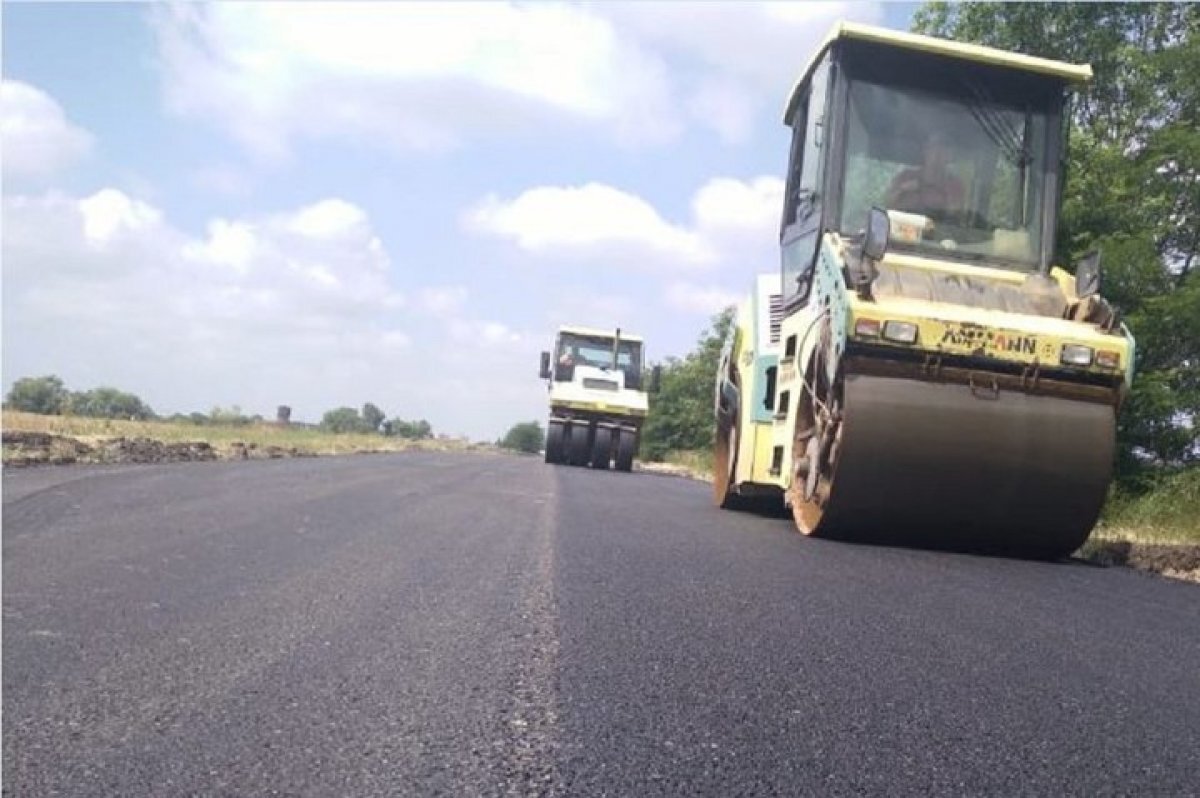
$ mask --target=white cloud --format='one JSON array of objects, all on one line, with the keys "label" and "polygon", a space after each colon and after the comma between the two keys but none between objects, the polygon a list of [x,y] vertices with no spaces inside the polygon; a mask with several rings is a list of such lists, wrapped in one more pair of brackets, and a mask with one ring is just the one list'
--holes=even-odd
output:
[{"label": "white cloud", "polygon": [[[80,200],[54,193],[41,198],[7,197],[4,203],[6,294],[19,298],[31,292],[45,294],[60,288],[67,293],[90,291],[119,302],[124,292],[147,299],[146,307],[133,307],[135,314],[150,314],[168,325],[211,325],[219,317],[224,332],[236,332],[223,326],[229,319],[252,318],[254,325],[287,329],[348,323],[400,306],[404,299],[391,284],[389,259],[361,210],[339,199],[325,200],[289,213],[239,220],[213,219],[203,237],[189,237],[166,223],[160,210],[108,187]],[[87,317],[92,307],[85,301],[72,312]],[[43,237],[42,231],[58,231],[53,238]]]},{"label": "white cloud", "polygon": [[878,22],[882,17],[881,4],[857,2],[670,3],[635,3],[598,4],[597,10],[618,27],[646,44],[690,61],[708,72],[745,81],[748,87],[776,94],[788,89],[836,21]]},{"label": "white cloud", "polygon": [[771,109],[770,123],[777,124],[790,88],[835,22],[842,20],[878,23],[883,17],[881,3],[841,2],[690,3],[686,2],[658,3],[633,2],[596,4],[597,13],[611,20],[618,31],[645,49],[656,53],[673,67],[675,82],[687,96],[686,106],[693,123],[714,130],[725,143],[740,144],[746,141],[763,108]]},{"label": "white cloud", "polygon": [[43,178],[54,174],[88,153],[94,140],[88,132],[70,123],[60,105],[46,93],[29,84],[13,80],[3,80],[0,84],[0,136],[3,140],[3,166],[4,178]]},{"label": "white cloud", "polygon": [[254,180],[247,170],[234,167],[227,164],[217,163],[193,170],[189,177],[191,184],[199,189],[225,196],[244,196],[249,194],[254,186]]},{"label": "white cloud", "polygon": [[[508,323],[471,316],[466,288],[445,284],[402,292],[407,270],[395,267],[362,208],[334,197],[284,212],[211,220],[202,235],[190,235],[172,226],[160,210],[110,187],[82,199],[60,193],[6,197],[3,202],[4,322],[4,381],[34,374],[57,373],[75,390],[108,383],[136,393],[162,413],[234,405],[270,416],[278,403],[292,406],[297,420],[316,421],[329,408],[372,401],[394,416],[429,419],[437,430],[491,440],[514,422],[544,412],[544,389],[533,375],[538,349],[533,337]],[[480,385],[487,385],[487,402],[479,401]]]},{"label": "white cloud", "polygon": [[289,217],[284,217],[282,223],[288,229],[300,235],[321,239],[334,239],[342,236],[360,234],[368,229],[366,213],[356,206],[343,200],[334,198],[325,200],[304,208]]},{"label": "white cloud", "polygon": [[161,212],[147,204],[130,198],[119,190],[107,188],[77,203],[83,218],[83,231],[87,240],[97,246],[105,246],[117,236],[137,233],[151,227],[158,225],[161,220]]},{"label": "white cloud", "polygon": [[597,293],[589,291],[581,291],[576,288],[569,288],[558,293],[553,301],[547,303],[544,316],[548,329],[569,324],[602,329],[607,329],[622,326],[628,328],[637,308],[631,297],[607,293]]},{"label": "white cloud", "polygon": [[771,237],[777,229],[782,212],[784,182],[779,178],[771,176],[761,176],[748,181],[729,178],[713,178],[697,192],[692,201],[692,209],[698,228],[711,232],[729,231],[751,235]]},{"label": "white cloud", "polygon": [[641,198],[605,184],[590,183],[577,187],[544,186],[527,190],[511,201],[504,201],[493,195],[484,199],[466,214],[464,221],[468,230],[510,239],[527,252],[546,255],[590,253],[602,249],[616,261],[622,253],[632,261],[640,261],[642,255],[656,262],[672,262],[683,268],[712,263],[714,255],[696,234],[666,221],[653,206]]},{"label": "white cloud", "polygon": [[687,312],[699,314],[713,314],[740,301],[741,294],[714,286],[700,286],[688,283],[677,282],[668,286],[666,293],[667,302],[674,308]]},{"label": "white cloud", "polygon": [[668,223],[655,207],[642,198],[604,184],[592,183],[577,187],[534,187],[507,201],[490,195],[463,214],[463,225],[470,232],[507,239],[534,259],[583,262],[613,269],[686,270],[700,268],[707,269],[732,261],[753,261],[761,265],[761,259],[773,256],[784,183],[776,177],[764,176],[748,181],[716,177],[701,187],[693,197],[691,226]]},{"label": "white cloud", "polygon": [[755,96],[740,82],[728,79],[710,79],[701,83],[689,100],[688,109],[692,117],[699,123],[716,131],[722,140],[730,144],[743,144],[752,136],[755,118],[761,104]]},{"label": "white cloud", "polygon": [[489,349],[499,346],[520,344],[524,342],[525,336],[502,323],[490,321],[459,319],[451,319],[448,327],[451,339],[460,344]]},{"label": "white cloud", "polygon": [[217,219],[208,223],[208,236],[205,240],[187,243],[183,250],[184,254],[209,263],[229,266],[243,273],[249,268],[257,250],[257,242],[253,226],[248,222]]},{"label": "white cloud", "polygon": [[548,124],[606,131],[623,144],[659,144],[677,139],[689,122],[713,129],[728,143],[744,143],[764,107],[781,107],[789,87],[835,20],[880,21],[879,3],[514,3],[347,3],[311,2],[302,4],[238,3],[172,6],[154,15],[168,107],[182,115],[209,120],[261,157],[286,158],[296,138],[336,140],[404,152],[447,150],[479,137],[543,131]]},{"label": "white cloud", "polygon": [[467,289],[461,286],[431,286],[420,290],[417,295],[418,306],[426,312],[439,317],[456,316],[461,314],[468,295]]},{"label": "white cloud", "polygon": [[252,3],[173,7],[157,14],[156,25],[168,106],[177,113],[212,120],[260,156],[283,157],[296,137],[349,140],[402,150],[438,150],[455,146],[471,136],[514,130],[539,130],[547,119],[562,118],[586,125],[600,125],[629,142],[668,140],[678,132],[667,70],[657,58],[622,40],[609,21],[583,7],[544,4],[484,3],[311,3],[297,4]]}]

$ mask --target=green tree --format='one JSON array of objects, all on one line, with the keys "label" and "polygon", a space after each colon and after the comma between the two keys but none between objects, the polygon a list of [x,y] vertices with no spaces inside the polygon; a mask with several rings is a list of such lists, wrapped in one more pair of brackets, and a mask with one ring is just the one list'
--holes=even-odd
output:
[{"label": "green tree", "polygon": [[1094,82],[1080,92],[1073,106],[1070,154],[1057,256],[1061,264],[1073,263],[1088,249],[1099,248],[1104,255],[1105,294],[1122,312],[1138,343],[1137,373],[1119,422],[1119,473],[1128,477],[1147,462],[1172,465],[1200,459],[1200,284],[1195,275],[1200,245],[1200,5],[1161,3],[932,3],[924,5],[913,18],[916,31],[1093,66]]},{"label": "green tree", "polygon": [[321,429],[335,433],[348,433],[364,431],[365,427],[363,420],[356,409],[351,407],[341,407],[326,412],[323,416],[320,425]]},{"label": "green tree", "polygon": [[498,443],[502,448],[529,453],[536,453],[541,451],[545,435],[544,430],[538,421],[533,421],[515,424]]},{"label": "green tree", "polygon": [[409,421],[397,417],[383,423],[382,428],[385,435],[394,436],[414,440],[427,439],[433,437],[433,431],[429,422],[425,420]]},{"label": "green tree", "polygon": [[370,431],[379,431],[386,418],[385,413],[372,403],[368,402],[363,405],[361,412],[361,417],[363,422],[363,426]]},{"label": "green tree", "polygon": [[93,390],[75,393],[70,396],[69,405],[71,412],[78,415],[98,418],[143,420],[155,417],[152,409],[137,396],[111,387],[100,387]]},{"label": "green tree", "polygon": [[247,425],[251,423],[253,419],[244,415],[239,405],[233,405],[228,408],[223,408],[219,406],[215,406],[210,410],[209,417],[209,421],[214,424],[237,426]]},{"label": "green tree", "polygon": [[6,407],[19,411],[49,415],[59,415],[67,406],[70,397],[61,379],[53,374],[48,376],[22,378],[15,381],[5,400]]},{"label": "green tree", "polygon": [[730,307],[714,316],[709,327],[701,335],[694,350],[681,359],[669,358],[663,366],[660,392],[651,395],[649,415],[642,434],[641,453],[649,460],[659,460],[669,451],[709,449],[713,446],[714,425],[713,410],[714,382],[723,344],[733,322],[734,309]]}]

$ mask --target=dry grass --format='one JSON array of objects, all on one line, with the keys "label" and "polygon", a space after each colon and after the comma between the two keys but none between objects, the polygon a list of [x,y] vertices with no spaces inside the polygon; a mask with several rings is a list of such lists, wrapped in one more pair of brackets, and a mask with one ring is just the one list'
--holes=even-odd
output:
[{"label": "dry grass", "polygon": [[1200,582],[1200,467],[1194,466],[1160,478],[1151,490],[1134,495],[1115,487],[1111,492],[1101,522],[1079,554],[1084,559],[1105,564],[1125,564],[1177,578]]},{"label": "dry grass", "polygon": [[[91,446],[115,438],[143,438],[169,443],[208,442],[222,456],[232,456],[246,444],[265,449],[272,447],[319,455],[345,454],[365,452],[392,452],[412,450],[469,450],[481,448],[466,441],[441,439],[418,441],[368,434],[335,434],[305,427],[279,425],[267,423],[243,425],[197,425],[159,421],[127,421],[65,416],[48,416],[4,410],[1,418],[4,431],[42,432],[78,440]],[[9,455],[6,447],[5,460]]]},{"label": "dry grass", "polygon": [[[661,463],[670,469],[658,469],[663,470],[679,471],[692,478],[711,482],[713,470],[713,452],[709,450],[668,451]],[[655,464],[643,464],[649,470],[654,470]]]},{"label": "dry grass", "polygon": [[1095,534],[1099,539],[1116,539],[1147,544],[1200,544],[1200,466],[1193,466],[1161,478],[1151,490],[1140,494],[1131,494],[1116,488],[1111,492],[1102,521]]}]

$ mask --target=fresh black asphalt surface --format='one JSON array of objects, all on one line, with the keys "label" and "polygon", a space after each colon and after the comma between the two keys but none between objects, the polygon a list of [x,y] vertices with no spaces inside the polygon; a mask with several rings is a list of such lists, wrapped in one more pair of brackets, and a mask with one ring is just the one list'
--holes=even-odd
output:
[{"label": "fresh black asphalt surface", "polygon": [[45,468],[3,474],[3,793],[14,796],[299,796],[1200,795],[1200,586],[1073,562],[1047,563],[808,540],[780,519],[722,512],[708,505],[707,486],[677,478],[547,466],[532,457],[412,454],[114,468]]}]

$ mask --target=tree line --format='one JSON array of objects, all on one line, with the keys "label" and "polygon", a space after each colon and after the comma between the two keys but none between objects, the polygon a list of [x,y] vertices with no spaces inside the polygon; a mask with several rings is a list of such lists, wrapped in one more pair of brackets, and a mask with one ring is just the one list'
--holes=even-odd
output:
[{"label": "tree line", "polygon": [[434,433],[431,424],[424,419],[413,421],[403,419],[399,417],[387,418],[386,413],[373,403],[367,401],[360,410],[350,407],[341,407],[325,412],[319,426],[324,430],[335,433],[375,433],[391,437],[398,437],[415,440],[432,438]]},{"label": "tree line", "polygon": [[[177,413],[167,416],[158,416],[149,405],[134,394],[107,386],[79,392],[69,390],[57,375],[38,376],[17,379],[3,401],[5,409],[47,415],[70,415],[95,418],[129,420],[156,420],[197,425],[245,425],[266,422],[261,415],[247,415],[236,405],[229,408],[215,407],[208,412]],[[434,437],[432,425],[427,420],[407,420],[397,416],[389,419],[377,405],[367,401],[360,410],[350,407],[342,407],[327,411],[318,425],[320,429],[334,433],[372,433],[416,440]],[[280,407],[280,423],[289,424],[290,408]]]},{"label": "tree line", "polygon": [[5,399],[4,408],[46,415],[58,415],[69,414],[89,417],[143,420],[156,417],[152,409],[136,395],[110,387],[100,387],[88,391],[74,392],[67,389],[60,377],[54,375],[17,379]]}]

